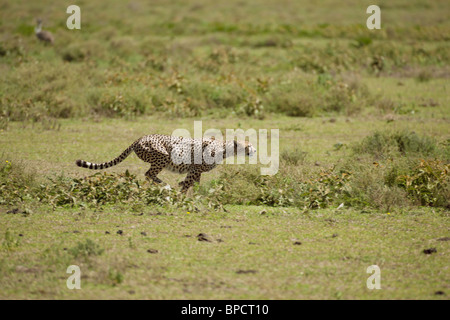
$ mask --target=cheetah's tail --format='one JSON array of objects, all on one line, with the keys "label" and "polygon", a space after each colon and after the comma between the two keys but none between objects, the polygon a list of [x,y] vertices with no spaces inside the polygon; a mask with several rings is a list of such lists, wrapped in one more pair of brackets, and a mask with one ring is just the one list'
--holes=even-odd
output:
[{"label": "cheetah's tail", "polygon": [[133,151],[137,141],[131,145],[117,157],[114,159],[108,162],[100,163],[93,163],[82,160],[76,160],[76,165],[80,167],[97,170],[98,169],[105,169],[116,165],[123,161],[124,159],[128,157],[131,152]]}]

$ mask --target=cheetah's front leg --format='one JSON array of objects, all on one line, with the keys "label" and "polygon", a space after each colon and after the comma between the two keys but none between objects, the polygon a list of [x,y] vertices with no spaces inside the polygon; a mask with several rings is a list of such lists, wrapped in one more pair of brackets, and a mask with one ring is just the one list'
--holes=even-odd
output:
[{"label": "cheetah's front leg", "polygon": [[180,186],[182,187],[181,192],[187,192],[187,191],[195,182],[200,183],[201,173],[202,172],[192,171],[188,173],[185,180],[179,183]]}]

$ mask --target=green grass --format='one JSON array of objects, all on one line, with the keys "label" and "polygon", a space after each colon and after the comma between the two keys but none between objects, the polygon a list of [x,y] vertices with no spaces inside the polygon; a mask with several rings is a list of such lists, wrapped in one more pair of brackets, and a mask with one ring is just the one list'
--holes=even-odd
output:
[{"label": "green grass", "polygon": [[[48,210],[43,207],[29,216],[2,213],[1,236],[8,228],[21,240],[18,246],[2,253],[0,281],[2,285],[1,298],[44,298],[197,299],[397,299],[440,298],[434,292],[447,290],[448,243],[436,240],[447,235],[448,215],[428,209],[394,213],[331,209],[302,212],[288,209],[268,209],[261,207],[231,206],[228,213],[209,212],[201,214],[179,210],[160,213],[157,208],[147,208],[141,212],[132,212],[126,207],[106,207],[100,210]],[[81,290],[66,289],[66,268],[73,264],[80,266],[82,274]],[[70,249],[78,246],[88,238],[105,251],[100,255],[74,256]],[[367,267],[374,264],[381,268],[381,290],[370,290],[366,288]],[[206,233],[212,242],[198,241],[196,236],[200,233]],[[437,248],[437,253],[426,256],[422,251],[431,247]],[[238,273],[253,269],[255,273]],[[117,284],[117,273],[122,280]],[[148,253],[152,248],[158,253]],[[122,236],[116,233],[122,229]]]},{"label": "green grass", "polygon": [[[448,211],[411,205],[405,207],[394,201],[393,208],[347,207],[337,210],[337,204],[331,204],[328,209],[310,210],[304,208],[236,205],[224,205],[226,212],[202,206],[199,211],[173,206],[147,206],[140,199],[114,205],[78,207],[58,206],[54,209],[33,199],[1,206],[2,223],[0,233],[4,244],[0,253],[2,298],[73,298],[232,299],[392,299],[441,298],[434,292],[447,291],[446,278],[448,243],[436,240],[448,236]],[[79,157],[102,161],[114,156],[145,131],[170,133],[172,127],[189,127],[191,119],[177,120],[164,126],[151,118],[133,121],[107,120],[97,123],[94,131],[91,123],[65,120],[58,131],[14,124],[1,135],[9,142],[8,156],[1,157],[16,164],[25,171],[35,170],[31,184],[46,183],[46,178],[62,173],[67,177],[83,177],[92,173],[75,168],[73,160]],[[291,163],[276,176],[282,179],[286,171],[291,175],[302,172],[305,176],[339,161],[343,157],[350,157],[352,142],[364,140],[367,125],[380,129],[393,125],[377,118],[359,122],[348,122],[338,117],[335,122],[319,119],[299,120],[283,117],[270,120],[251,120],[246,125],[286,128],[281,131],[282,150],[289,150],[301,140],[301,150],[308,150],[307,158],[303,162]],[[70,291],[65,286],[67,266],[77,264],[82,270],[82,291]],[[382,290],[371,291],[365,287],[366,267],[378,264],[382,272]],[[134,155],[109,171],[120,173],[127,169],[141,180],[146,168]],[[227,201],[238,196],[250,197],[245,191],[251,187],[244,175],[230,184]],[[216,180],[235,169],[224,165],[203,177],[202,188]],[[417,131],[438,134],[441,128],[432,122],[422,121]],[[93,241],[93,251],[104,251],[99,255],[82,255],[74,254],[87,246],[86,241]],[[204,124],[223,128],[233,124],[234,118],[220,121],[207,120]],[[164,172],[160,177],[173,185],[183,177]],[[201,232],[213,238],[213,242],[199,242],[196,237]],[[410,121],[397,121],[396,128],[410,128]],[[20,170],[17,174],[25,186],[30,178]],[[425,255],[422,250],[437,247],[437,254]],[[246,165],[239,170],[254,172],[256,168]],[[345,146],[338,150],[333,146],[337,140]],[[256,270],[256,273],[236,273],[240,270]],[[5,213],[14,208],[20,208],[17,214]],[[322,134],[317,131],[318,124],[324,126]],[[118,129],[124,133],[120,139],[115,133]],[[191,192],[188,196],[196,197],[200,191]],[[154,129],[147,129],[149,123],[155,123]],[[370,185],[379,184],[377,179],[371,181]],[[148,253],[149,248],[159,253]]]},{"label": "green grass", "polygon": [[[450,41],[449,3],[440,1],[381,1],[382,29],[369,31],[365,26],[369,1],[353,1],[343,5],[327,0],[318,5],[307,1],[230,1],[225,4],[210,0],[155,2],[142,1],[78,1],[82,14],[81,30],[68,30],[65,25],[69,1],[0,1],[0,283],[2,299],[36,298],[65,299],[74,298],[235,299],[448,299],[448,241],[437,240],[448,236],[450,181],[449,83]],[[133,155],[100,177],[75,166],[76,158],[94,162],[111,161],[140,136],[154,133],[169,134],[180,127],[192,132],[195,120],[203,120],[203,129],[280,129],[280,171],[273,177],[261,177],[259,165],[221,166],[202,176],[201,185],[184,196],[176,191],[163,191],[143,181],[148,166]],[[66,289],[67,266],[77,264],[82,270],[82,290],[73,291]],[[44,19],[44,29],[52,32],[56,43],[49,47],[37,41],[33,30],[36,17]],[[366,289],[367,266],[380,265],[382,290]],[[163,172],[159,178],[175,187],[184,176]],[[198,241],[196,235],[206,233],[213,242]],[[438,252],[428,255],[422,251],[434,247]]]},{"label": "green grass", "polygon": [[[23,120],[44,121],[48,118],[93,117],[131,117],[162,112],[171,117],[186,117],[212,115],[222,117],[231,113],[263,119],[266,112],[284,113],[293,116],[314,116],[332,113],[356,115],[373,106],[385,92],[396,88],[395,94],[402,91],[397,84],[382,85],[387,78],[410,77],[417,83],[404,88],[444,87],[444,94],[432,98],[441,106],[441,99],[448,101],[445,86],[450,58],[448,40],[450,27],[444,16],[446,4],[435,3],[425,6],[419,2],[397,1],[397,6],[382,3],[384,29],[370,32],[365,26],[365,7],[361,4],[339,8],[331,2],[312,7],[306,2],[288,1],[275,11],[276,3],[268,0],[256,10],[254,5],[237,1],[224,6],[208,0],[193,3],[149,4],[140,0],[127,5],[120,1],[109,1],[107,11],[96,1],[81,4],[83,15],[82,30],[68,30],[65,26],[65,10],[59,10],[63,3],[46,2],[54,13],[45,19],[46,27],[55,33],[55,46],[44,46],[32,35],[33,16],[40,14],[35,5],[18,1],[2,9],[2,40],[0,61],[1,69],[0,114],[2,121]],[[408,113],[418,104],[416,97],[388,95],[396,107],[382,112]],[[119,12],[129,12],[133,17],[132,21],[119,16]],[[420,28],[415,20],[417,12],[421,13]],[[233,12],[239,7],[239,23]],[[360,47],[361,39],[372,39]],[[325,22],[331,13],[335,18]],[[401,15],[398,11],[406,11],[409,15]]]}]

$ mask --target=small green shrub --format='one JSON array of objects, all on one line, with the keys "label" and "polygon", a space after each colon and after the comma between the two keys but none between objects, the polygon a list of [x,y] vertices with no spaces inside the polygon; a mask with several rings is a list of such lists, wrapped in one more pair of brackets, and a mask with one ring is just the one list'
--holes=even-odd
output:
[{"label": "small green shrub", "polygon": [[233,109],[237,106],[245,102],[247,98],[248,94],[245,90],[235,83],[226,84],[213,86],[209,87],[200,94],[204,96],[204,99],[209,107],[216,108],[228,108]]},{"label": "small green shrub", "polygon": [[87,258],[92,256],[96,256],[101,255],[104,251],[104,249],[90,239],[86,239],[86,241],[84,242],[78,242],[78,244],[74,247],[69,249],[68,252],[76,258],[80,257]]},{"label": "small green shrub", "polygon": [[417,76],[417,80],[420,82],[427,82],[433,78],[433,74],[430,70],[426,69],[424,69],[419,72]]},{"label": "small green shrub", "polygon": [[339,81],[332,81],[330,85],[326,87],[324,103],[322,107],[323,111],[328,112],[332,112],[343,113],[349,115],[357,113],[365,106],[372,104],[373,98],[366,85],[362,84],[359,77],[358,77],[351,74],[344,76]]},{"label": "small green shrub", "polygon": [[421,136],[413,132],[406,131],[390,132],[383,132],[377,131],[362,140],[361,142],[353,146],[354,152],[360,154],[366,153],[372,155],[377,158],[381,158],[399,154],[404,156],[413,154],[427,156],[435,154],[437,150],[437,144],[435,140],[426,136]]},{"label": "small green shrub", "polygon": [[407,174],[397,176],[396,181],[401,188],[405,189],[409,196],[418,201],[422,205],[432,206],[436,207],[440,206],[450,208],[450,165],[438,160],[421,160],[420,164]]},{"label": "small green shrub", "polygon": [[25,200],[33,199],[33,194],[32,190],[35,185],[36,177],[36,173],[27,171],[22,163],[10,160],[6,160],[2,157],[0,168],[0,204],[12,205]]},{"label": "small green shrub", "polygon": [[248,99],[240,105],[237,109],[237,115],[242,114],[246,116],[253,117],[259,119],[264,119],[265,116],[264,111],[264,107],[261,100],[259,98],[255,97],[256,98]]},{"label": "small green shrub", "polygon": [[113,286],[115,286],[121,284],[124,280],[124,275],[119,271],[117,271],[113,269],[109,269],[108,272],[108,278],[111,282]]},{"label": "small green shrub", "polygon": [[94,105],[94,110],[97,114],[109,117],[132,117],[144,114],[147,108],[147,100],[145,94],[141,91],[131,88],[112,87],[98,90],[91,90],[88,99],[89,102]]},{"label": "small green shrub", "polygon": [[311,117],[316,114],[319,108],[319,102],[315,100],[313,96],[309,90],[304,88],[298,87],[294,85],[283,86],[285,85],[272,89],[267,99],[271,110],[277,112],[285,113],[286,115],[296,117]]},{"label": "small green shrub", "polygon": [[359,163],[355,161],[350,161],[344,166],[352,168],[353,174],[347,185],[347,192],[342,199],[346,205],[356,207],[371,207],[388,211],[396,207],[405,207],[411,204],[408,200],[406,192],[397,186],[387,183],[388,178],[386,176],[389,169],[386,165],[382,165],[376,162],[372,163],[363,162]]},{"label": "small green shrub", "polygon": [[2,244],[4,249],[9,252],[14,250],[18,247],[20,246],[20,238],[12,233],[11,231],[7,229],[5,233],[5,235],[4,240]]},{"label": "small green shrub", "polygon": [[280,156],[281,156],[281,161],[285,163],[285,165],[292,165],[296,166],[304,163],[308,153],[300,150],[297,148],[293,148],[295,149],[288,149],[283,151]]},{"label": "small green shrub", "polygon": [[370,45],[372,43],[372,39],[369,37],[365,36],[361,36],[357,38],[356,39],[356,43],[353,45],[357,48],[361,48]]},{"label": "small green shrub", "polygon": [[394,111],[396,106],[394,102],[391,99],[387,98],[383,98],[381,99],[380,99],[375,102],[375,106],[376,108],[384,113],[388,112],[392,112]]},{"label": "small green shrub", "polygon": [[67,62],[79,62],[83,61],[86,57],[88,53],[78,46],[71,45],[62,51],[62,59]]},{"label": "small green shrub", "polygon": [[163,111],[170,117],[176,117],[174,118],[181,117],[179,118],[199,116],[201,112],[201,106],[192,102],[190,98],[186,98],[181,100],[179,99],[173,99],[167,98],[163,103],[157,110]]}]

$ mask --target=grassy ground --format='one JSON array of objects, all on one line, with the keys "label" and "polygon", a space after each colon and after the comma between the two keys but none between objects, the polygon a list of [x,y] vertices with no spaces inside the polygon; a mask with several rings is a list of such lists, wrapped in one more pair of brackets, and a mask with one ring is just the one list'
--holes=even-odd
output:
[{"label": "grassy ground", "polygon": [[[112,1],[77,1],[82,11],[82,30],[69,30],[65,27],[67,2],[44,1],[0,1],[0,299],[38,298],[274,299],[449,299],[448,253],[450,193],[449,69],[450,53],[449,3],[440,1],[381,1],[382,29],[370,31],[365,27],[367,2],[356,1],[340,6],[329,0],[316,5],[306,1],[228,1],[226,5],[211,0],[134,2]],[[153,133],[169,134],[182,127],[193,133],[193,121],[203,119],[203,129],[280,129],[280,171],[273,177],[261,177],[258,165],[222,166],[203,176],[201,185],[184,196],[175,191],[168,192],[144,182],[145,165],[134,154],[99,177],[74,165],[76,158],[96,162],[112,160],[140,136]],[[39,16],[56,38],[53,47],[39,42],[34,35],[34,22]],[[66,289],[67,267],[74,264],[82,268],[82,290]],[[381,268],[381,290],[368,290],[366,268],[375,264]],[[174,187],[184,177],[163,172],[160,177]],[[198,241],[200,232],[212,241]]]},{"label": "grassy ground", "polygon": [[[340,209],[333,208],[316,210],[263,206],[225,205],[227,212],[205,209],[197,212],[182,208],[138,205],[134,203],[93,207],[50,207],[30,200],[1,207],[2,222],[0,232],[2,236],[1,273],[1,298],[73,298],[230,299],[234,298],[251,299],[387,299],[446,298],[435,292],[448,292],[448,242],[437,240],[448,236],[448,210],[417,207],[394,208],[389,212],[382,208]],[[63,121],[59,131],[38,130],[30,126],[13,125],[8,131],[2,133],[2,148],[15,157],[3,157],[13,162],[21,160],[26,169],[36,170],[37,180],[46,182],[44,176],[54,176],[62,173],[67,176],[82,177],[90,173],[76,168],[73,163],[75,158],[110,159],[145,131],[171,133],[171,127],[189,127],[192,119],[180,120],[165,126],[151,118],[134,121],[105,120],[95,124],[76,121]],[[382,130],[393,124],[377,118],[347,122],[342,117],[330,124],[327,119],[298,119],[275,117],[270,121],[253,120],[246,124],[256,128],[260,125],[281,128],[282,150],[292,148],[300,142],[301,149],[310,152],[303,167],[313,171],[318,160],[324,168],[350,153],[346,148],[335,150],[333,145],[338,142],[349,145],[365,136],[367,126]],[[82,272],[82,291],[72,291],[65,287],[66,269],[71,264],[80,265]],[[100,256],[78,257],[69,250],[90,239],[105,250]],[[377,264],[382,271],[382,291],[366,289],[366,267]],[[142,179],[146,168],[134,155],[110,171],[121,173],[126,168]],[[442,129],[436,122],[421,121],[416,130],[437,136]],[[204,176],[205,185],[229,169],[223,166]],[[174,186],[183,177],[164,172],[160,177]],[[218,128],[230,126],[233,119],[224,121],[204,121],[208,125],[214,123]],[[206,233],[213,242],[198,241],[196,235]],[[396,126],[409,128],[409,121],[397,121]],[[436,247],[437,253],[426,255],[423,250]],[[6,212],[15,208],[20,210],[16,214]],[[118,129],[122,132],[120,137],[114,134]],[[149,254],[149,249],[159,250]]]},{"label": "grassy ground", "polygon": [[[421,299],[446,298],[435,293],[448,291],[448,243],[439,239],[448,234],[448,216],[428,209],[392,214],[351,210],[321,210],[306,212],[288,209],[271,209],[250,206],[232,206],[227,213],[189,213],[181,211],[165,212],[144,209],[143,213],[131,212],[127,207],[105,208],[98,210],[46,210],[42,208],[25,218],[22,214],[3,214],[2,235],[8,228],[19,243],[1,255],[1,298],[96,298],[197,299]],[[90,239],[105,251],[101,255],[75,258],[70,249]],[[72,264],[80,266],[82,273],[81,290],[67,290],[65,283],[67,279],[66,268]],[[374,264],[381,268],[381,290],[370,290],[366,288],[367,267]],[[204,232],[212,242],[198,241],[197,236]],[[422,250],[436,247],[438,253],[427,255]],[[149,248],[158,253],[148,253]],[[116,233],[122,229],[122,236]]]}]

